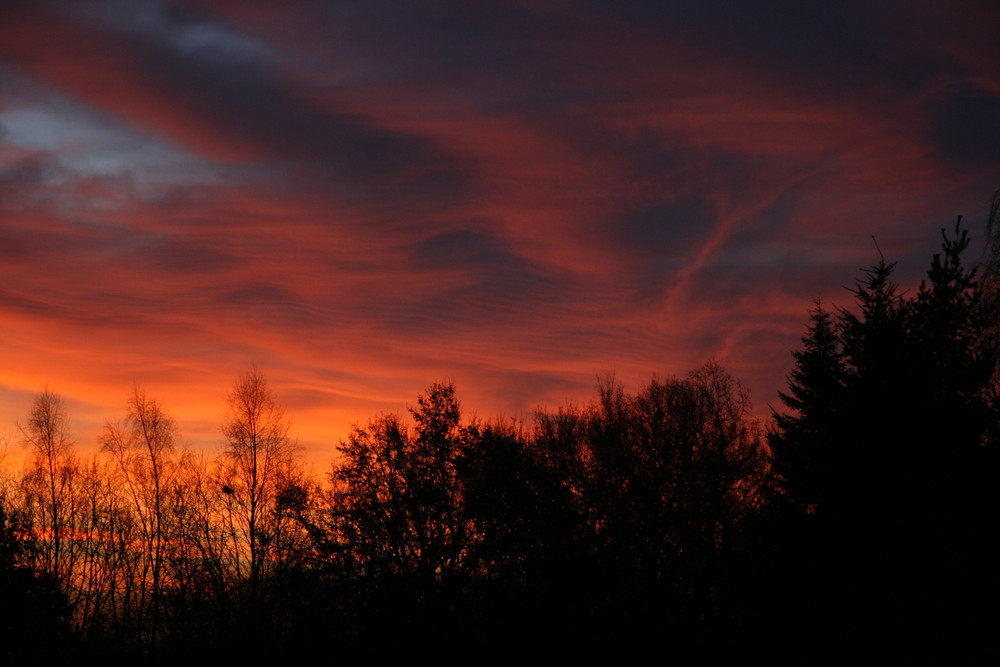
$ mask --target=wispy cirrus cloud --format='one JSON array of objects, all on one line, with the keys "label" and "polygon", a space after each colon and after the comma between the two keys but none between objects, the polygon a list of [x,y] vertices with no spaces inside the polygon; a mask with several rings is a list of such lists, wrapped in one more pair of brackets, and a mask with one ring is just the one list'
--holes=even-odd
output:
[{"label": "wispy cirrus cloud", "polygon": [[984,202],[1000,179],[994,157],[1000,78],[995,40],[986,26],[998,16],[986,3],[944,7],[857,3],[815,7],[776,1],[745,7],[708,3],[486,3],[175,1],[62,3],[10,2],[0,29],[0,315],[4,323],[4,419],[11,423],[45,381],[75,401],[86,440],[117,410],[133,379],[164,399],[194,442],[210,447],[232,377],[254,362],[272,377],[308,447],[321,459],[352,422],[403,405],[434,379],[455,378],[469,406],[484,416],[587,398],[596,374],[611,370],[628,383],[686,371],[713,356],[749,383],[762,406],[780,388],[812,297],[843,304],[846,285],[876,256],[870,237],[901,264],[901,280],[912,284],[926,264],[938,228],[960,212],[981,226]]}]

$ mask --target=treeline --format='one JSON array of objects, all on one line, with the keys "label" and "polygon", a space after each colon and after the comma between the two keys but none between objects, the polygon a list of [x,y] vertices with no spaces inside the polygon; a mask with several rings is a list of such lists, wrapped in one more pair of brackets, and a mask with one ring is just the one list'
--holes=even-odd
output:
[{"label": "treeline", "polygon": [[984,659],[995,656],[998,427],[997,369],[1000,353],[994,292],[960,261],[969,239],[956,226],[915,295],[899,294],[884,260],[869,270],[854,291],[854,308],[829,311],[816,304],[782,400],[787,409],[764,425],[753,417],[747,390],[714,362],[681,378],[652,381],[634,394],[606,378],[590,404],[538,411],[531,420],[464,420],[454,385],[432,384],[405,417],[383,414],[352,430],[326,480],[312,479],[300,468],[287,421],[261,372],[252,369],[235,383],[222,431],[226,448],[214,457],[179,449],[175,425],[163,406],[136,386],[121,419],[105,426],[99,453],[85,459],[74,453],[61,400],[48,389],[39,395],[20,429],[30,456],[24,471],[7,471],[0,494],[0,640],[10,656],[111,653],[200,658],[366,651],[370,656],[436,654],[449,663],[490,652],[545,650],[566,654],[655,650],[659,656],[768,654],[779,660],[808,660],[807,655]]},{"label": "treeline", "polygon": [[[255,369],[239,379],[229,399],[229,415],[222,428],[227,446],[215,459],[177,448],[175,423],[160,404],[137,387],[128,398],[126,415],[107,424],[100,438],[101,452],[85,459],[75,454],[61,398],[47,389],[36,398],[26,421],[19,426],[30,456],[22,474],[8,473],[2,498],[7,518],[5,532],[19,537],[19,561],[38,574],[32,585],[52,600],[44,622],[31,622],[9,637],[8,650],[45,650],[156,651],[170,647],[227,643],[238,629],[269,627],[258,617],[267,604],[264,581],[280,577],[307,552],[303,533],[279,501],[279,494],[303,480],[296,468],[294,445],[286,422],[263,376]],[[62,596],[50,595],[53,586]]]}]

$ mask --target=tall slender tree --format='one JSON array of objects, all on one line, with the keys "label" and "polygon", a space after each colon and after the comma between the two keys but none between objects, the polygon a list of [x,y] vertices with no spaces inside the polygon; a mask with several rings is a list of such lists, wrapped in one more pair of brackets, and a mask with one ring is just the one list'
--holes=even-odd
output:
[{"label": "tall slender tree", "polygon": [[226,445],[219,460],[219,491],[222,495],[222,521],[231,541],[230,567],[236,575],[236,585],[245,590],[249,630],[254,633],[262,628],[267,579],[281,562],[279,545],[283,528],[293,522],[279,511],[278,498],[282,490],[297,478],[296,461],[297,444],[290,434],[291,426],[261,370],[255,367],[238,377],[228,400],[228,412],[222,427]]},{"label": "tall slender tree", "polygon": [[62,585],[67,585],[71,575],[73,545],[67,542],[67,533],[71,531],[71,490],[74,474],[73,443],[69,435],[67,417],[62,398],[47,387],[34,398],[26,423],[18,425],[24,444],[30,451],[31,472],[26,480],[28,500],[34,508],[31,519],[35,529],[42,532],[42,569],[51,574]]},{"label": "tall slender tree", "polygon": [[104,451],[110,454],[116,463],[122,491],[130,504],[139,525],[143,547],[140,553],[141,574],[136,581],[134,607],[138,628],[149,645],[155,645],[160,626],[167,547],[173,539],[173,514],[167,511],[167,501],[175,467],[172,457],[175,448],[176,428],[173,420],[160,404],[136,385],[128,399],[125,418],[116,423],[108,422],[101,440]]}]

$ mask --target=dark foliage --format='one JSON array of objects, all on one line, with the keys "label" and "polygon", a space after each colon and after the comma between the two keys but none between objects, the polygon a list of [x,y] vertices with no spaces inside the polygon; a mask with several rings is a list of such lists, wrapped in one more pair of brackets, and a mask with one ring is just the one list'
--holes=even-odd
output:
[{"label": "dark foliage", "polygon": [[30,530],[23,517],[8,511],[0,498],[0,654],[10,659],[33,659],[57,655],[70,650],[69,605],[58,583],[53,577],[33,571],[28,565],[31,547]]},{"label": "dark foliage", "polygon": [[774,427],[768,434],[768,442],[774,455],[774,469],[784,491],[792,502],[810,513],[829,506],[831,494],[835,492],[836,478],[832,453],[838,448],[839,411],[844,403],[846,387],[846,371],[833,316],[817,301],[810,315],[810,323],[807,333],[802,339],[803,349],[794,353],[795,365],[789,376],[788,393],[779,393],[780,400],[795,413],[774,413]]},{"label": "dark foliage", "polygon": [[951,659],[988,650],[983,636],[974,636],[984,619],[969,603],[984,603],[997,591],[995,570],[986,563],[997,553],[990,541],[997,533],[995,482],[998,409],[994,379],[1000,356],[991,303],[972,269],[961,262],[969,237],[957,224],[953,236],[943,232],[942,253],[934,255],[928,274],[915,295],[903,296],[890,279],[894,265],[883,261],[867,270],[864,279],[853,289],[854,309],[841,309],[836,320],[817,306],[782,402],[796,412],[777,415],[769,438],[788,501],[804,513],[781,520],[800,537],[786,541],[782,553],[798,557],[784,579],[798,609],[819,622],[801,631],[812,638],[852,637],[839,643],[845,650],[867,644],[897,656],[915,635],[925,639],[911,651]]},{"label": "dark foliage", "polygon": [[538,414],[533,432],[511,423],[463,424],[453,385],[433,385],[412,411],[413,429],[394,416],[384,416],[357,430],[341,448],[343,460],[332,472],[334,487],[324,524],[317,527],[331,570],[344,574],[353,591],[345,607],[362,643],[388,627],[410,647],[456,631],[469,642],[498,641],[506,635],[549,647],[592,644],[598,637],[653,637],[670,632],[679,643],[732,614],[726,570],[738,556],[744,527],[759,511],[768,463],[745,391],[716,365],[710,364],[681,380],[655,381],[634,397],[610,380],[600,386],[599,400],[590,406]]}]

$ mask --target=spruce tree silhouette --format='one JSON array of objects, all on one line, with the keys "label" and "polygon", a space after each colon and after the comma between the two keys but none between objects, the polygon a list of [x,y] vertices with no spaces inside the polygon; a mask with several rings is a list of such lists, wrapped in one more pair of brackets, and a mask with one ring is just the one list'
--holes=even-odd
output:
[{"label": "spruce tree silhouette", "polygon": [[[894,265],[880,260],[853,289],[855,310],[841,308],[835,322],[816,308],[782,402],[796,413],[776,415],[770,441],[785,490],[810,515],[797,525],[809,536],[797,556],[815,561],[816,569],[798,568],[796,576],[813,578],[804,587],[813,592],[812,611],[823,624],[810,632],[845,649],[878,646],[889,656],[908,650],[948,658],[988,650],[968,633],[982,621],[969,612],[968,602],[984,598],[974,588],[996,591],[996,576],[983,554],[996,554],[986,535],[996,535],[996,444],[992,437],[1000,416],[993,380],[1000,358],[997,334],[989,327],[990,305],[975,272],[960,261],[970,242],[958,219],[953,236],[943,232],[942,252],[934,256],[928,274],[915,297],[901,295],[891,279]],[[924,637],[919,649],[907,642],[915,636]]]},{"label": "spruce tree silhouette", "polygon": [[802,339],[802,349],[794,353],[795,366],[788,376],[789,392],[779,392],[780,401],[795,413],[773,412],[773,427],[768,433],[768,442],[774,457],[774,468],[789,502],[809,513],[827,509],[836,484],[833,472],[833,453],[837,448],[840,411],[844,403],[846,375],[837,327],[832,315],[817,300],[810,314],[810,323],[807,333]]}]

